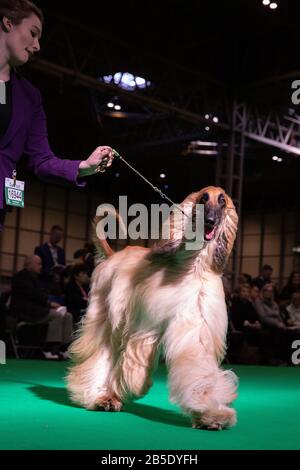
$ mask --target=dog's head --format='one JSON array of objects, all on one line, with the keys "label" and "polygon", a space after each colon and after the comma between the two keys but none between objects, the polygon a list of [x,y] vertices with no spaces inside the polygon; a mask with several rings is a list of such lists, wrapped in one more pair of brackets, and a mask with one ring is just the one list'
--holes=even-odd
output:
[{"label": "dog's head", "polygon": [[217,272],[222,272],[226,264],[234,243],[236,235],[238,221],[238,217],[233,203],[231,199],[222,188],[210,186],[203,189],[198,193],[194,193],[195,203],[204,205],[204,239],[206,243],[208,264]]},{"label": "dog's head", "polygon": [[197,218],[197,205],[204,204],[204,225],[203,229],[204,245],[199,254],[211,268],[218,272],[223,270],[230,254],[235,240],[238,221],[238,217],[233,202],[223,189],[219,187],[210,186],[204,188],[198,192],[190,194],[182,204],[185,207],[190,207],[190,215],[192,215],[193,221]]},{"label": "dog's head", "polygon": [[[191,194],[180,204],[184,214],[177,213],[178,217],[171,216],[167,226],[171,228],[170,237],[165,241],[157,245],[152,251],[152,255],[159,256],[171,257],[177,253],[181,256],[193,257],[200,250],[204,257],[207,257],[208,263],[218,271],[222,270],[232,249],[236,234],[238,218],[235,208],[231,199],[222,188],[210,186]],[[186,228],[191,226],[192,221],[192,235],[197,236],[197,207],[200,203],[204,205],[204,228],[203,232],[204,238],[204,245],[199,244],[193,245],[187,252],[185,248],[187,240],[185,234],[190,233]]]},{"label": "dog's head", "polygon": [[209,186],[194,194],[195,198],[195,204],[204,204],[204,240],[207,242],[214,240],[223,228],[227,215],[237,217],[236,215],[235,208],[231,199],[222,188]]}]

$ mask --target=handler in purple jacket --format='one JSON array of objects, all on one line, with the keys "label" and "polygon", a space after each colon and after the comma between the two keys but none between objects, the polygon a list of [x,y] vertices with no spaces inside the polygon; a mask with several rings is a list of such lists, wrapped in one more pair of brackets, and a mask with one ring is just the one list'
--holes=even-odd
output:
[{"label": "handler in purple jacket", "polygon": [[0,0],[0,80],[1,100],[0,107],[0,232],[2,228],[5,212],[4,187],[6,178],[12,178],[12,173],[16,168],[18,160],[25,154],[29,168],[40,178],[45,181],[56,183],[66,182],[81,186],[79,178],[94,174],[104,158],[108,161],[107,166],[111,165],[113,158],[112,148],[105,146],[98,147],[85,161],[78,161],[61,159],[55,156],[49,146],[45,113],[43,109],[40,92],[17,73],[16,68],[26,63],[34,53],[39,52],[43,23],[43,15],[40,9],[28,0]]}]

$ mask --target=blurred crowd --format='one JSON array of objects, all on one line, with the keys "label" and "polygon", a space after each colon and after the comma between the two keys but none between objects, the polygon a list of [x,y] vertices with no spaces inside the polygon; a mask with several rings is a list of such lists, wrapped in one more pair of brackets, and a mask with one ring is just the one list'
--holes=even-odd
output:
[{"label": "blurred crowd", "polygon": [[264,265],[259,275],[253,279],[249,274],[242,274],[239,279],[239,286],[231,293],[225,278],[224,285],[229,320],[228,339],[228,357],[230,362],[255,363],[270,365],[292,365],[291,359],[293,351],[292,346],[293,342],[300,339],[300,272],[292,272],[285,286],[280,291],[272,279],[273,269],[271,265]]},{"label": "blurred crowd", "polygon": [[[75,250],[72,265],[66,265],[65,252],[59,245],[63,237],[63,229],[56,225],[51,228],[49,241],[35,248],[34,253],[27,256],[24,261],[24,267],[13,276],[10,287],[2,293],[0,299],[0,339],[6,340],[18,331],[22,325],[40,326],[39,334],[45,334],[42,353],[45,359],[67,359],[69,346],[76,330],[87,309],[91,275],[93,271],[95,248],[91,242]],[[232,291],[227,277],[223,275],[223,280],[229,323],[227,342],[228,346],[226,360],[232,363],[278,365],[292,365],[292,343],[300,338],[300,272],[292,272],[284,288],[279,290],[272,278],[273,270],[270,265],[264,265],[258,276],[254,278],[244,272],[239,278],[238,287]]]},{"label": "blurred crowd", "polygon": [[9,288],[2,292],[0,300],[0,335],[5,339],[21,325],[43,326],[47,328],[35,329],[40,333],[45,332],[43,355],[46,359],[68,359],[68,349],[77,326],[86,312],[90,285],[90,278],[94,268],[94,248],[92,243],[88,244],[74,252],[72,265],[66,265],[64,249],[58,246],[63,236],[63,229],[56,225],[51,228],[49,240],[45,243],[35,248],[34,253],[27,256],[24,261],[24,267],[13,276]]}]

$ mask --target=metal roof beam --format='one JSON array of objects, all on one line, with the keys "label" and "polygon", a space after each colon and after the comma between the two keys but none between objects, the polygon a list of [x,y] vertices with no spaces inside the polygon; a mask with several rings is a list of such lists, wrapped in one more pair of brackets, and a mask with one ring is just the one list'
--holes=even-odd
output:
[{"label": "metal roof beam", "polygon": [[[73,69],[41,59],[38,59],[30,64],[33,68],[61,78],[66,77],[73,79],[74,83],[102,93],[109,93],[120,96],[129,102],[134,102],[149,106],[155,110],[191,123],[195,125],[205,124],[222,130],[231,131],[231,126],[230,122],[217,122],[189,109],[178,106],[172,102],[166,102],[154,97],[144,94],[125,90],[115,85],[108,84],[88,75],[79,72]],[[262,115],[255,109],[248,110],[246,102],[237,104],[237,117],[235,126],[232,130],[243,134],[250,139],[295,155],[300,155],[300,148],[290,143],[295,140],[295,136],[300,138],[300,123],[290,122],[286,117],[282,117],[275,113],[271,113],[267,116]],[[244,116],[244,108],[246,108],[246,126],[242,125],[238,118],[239,114]],[[229,115],[224,108],[223,116]]]}]

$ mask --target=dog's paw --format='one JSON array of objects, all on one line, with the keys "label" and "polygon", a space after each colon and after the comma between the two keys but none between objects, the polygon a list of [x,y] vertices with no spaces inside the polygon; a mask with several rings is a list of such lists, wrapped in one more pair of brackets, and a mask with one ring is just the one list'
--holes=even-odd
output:
[{"label": "dog's paw", "polygon": [[200,421],[198,422],[193,422],[192,427],[195,429],[202,429],[207,430],[218,431],[222,430],[222,425],[221,423],[217,423],[205,424]]},{"label": "dog's paw", "polygon": [[233,427],[236,423],[236,413],[234,409],[225,406],[221,406],[218,410],[208,411],[198,415],[194,415],[192,419],[192,424],[193,428],[200,429],[212,430],[216,431]]},{"label": "dog's paw", "polygon": [[117,398],[113,396],[105,395],[106,396],[101,396],[97,398],[95,405],[96,408],[100,410],[113,412],[116,411],[120,411],[122,407],[122,402],[117,399]]}]

